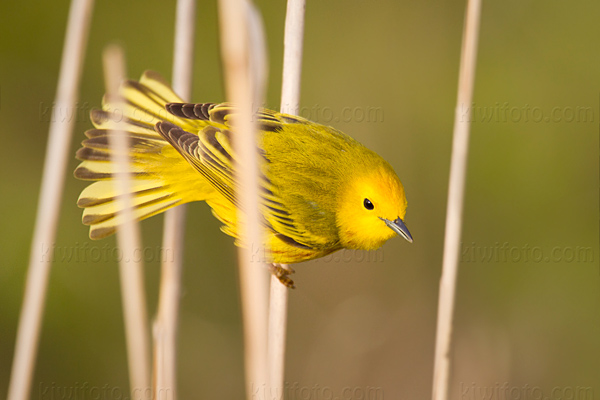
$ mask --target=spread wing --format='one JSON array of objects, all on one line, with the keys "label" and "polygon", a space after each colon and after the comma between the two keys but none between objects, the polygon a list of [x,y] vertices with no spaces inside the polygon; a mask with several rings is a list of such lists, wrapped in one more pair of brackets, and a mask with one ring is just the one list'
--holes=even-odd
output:
[{"label": "spread wing", "polygon": [[[213,207],[213,211],[226,226],[225,231],[238,237],[238,233],[233,225],[234,216],[224,214],[232,213],[239,206],[236,195],[237,184],[234,171],[237,166],[237,158],[232,146],[231,139],[232,133],[230,124],[231,118],[237,110],[228,103],[217,104],[211,103],[194,104],[184,103],[170,103],[165,106],[171,114],[182,119],[207,121],[207,125],[196,133],[189,132],[167,121],[161,121],[156,124],[156,131],[176,149],[180,152],[185,159],[230,203],[231,207]],[[278,189],[273,186],[266,175],[259,176],[261,200],[261,213],[266,227],[280,239],[288,244],[305,249],[311,248],[312,241],[309,234],[298,227],[278,195]],[[282,129],[283,125],[292,123],[307,124],[308,120],[262,109],[256,115],[260,131],[277,131]],[[270,161],[263,155],[265,164]]]}]

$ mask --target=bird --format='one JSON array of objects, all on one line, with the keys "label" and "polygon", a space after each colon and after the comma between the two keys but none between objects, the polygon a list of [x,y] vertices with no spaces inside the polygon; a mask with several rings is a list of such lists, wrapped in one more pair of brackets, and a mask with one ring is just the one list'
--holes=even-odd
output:
[{"label": "bird", "polygon": [[[124,220],[115,179],[123,172],[131,173],[132,212],[134,220],[142,220],[181,204],[198,201],[205,201],[222,225],[221,230],[234,238],[237,246],[247,245],[240,228],[244,212],[239,213],[236,172],[240,167],[231,139],[236,133],[232,122],[239,110],[231,103],[185,103],[171,88],[167,81],[154,71],[145,71],[139,80],[125,80],[120,87],[120,94],[125,102],[120,111],[114,97],[104,96],[101,109],[94,109],[89,113],[94,128],[85,132],[86,138],[75,155],[81,162],[74,171],[75,178],[93,182],[82,190],[77,203],[83,210],[82,223],[90,226],[90,239],[101,239],[113,234]],[[376,153],[340,131],[304,118],[261,108],[256,113],[258,156],[262,159],[259,175],[259,213],[264,232],[264,261],[275,264],[293,264],[323,257],[341,249],[376,250],[392,237],[399,236],[412,243],[413,238],[404,221],[407,205],[404,187],[391,165]],[[114,161],[110,141],[118,122],[124,127],[128,141],[129,162],[127,171],[121,171]]]}]

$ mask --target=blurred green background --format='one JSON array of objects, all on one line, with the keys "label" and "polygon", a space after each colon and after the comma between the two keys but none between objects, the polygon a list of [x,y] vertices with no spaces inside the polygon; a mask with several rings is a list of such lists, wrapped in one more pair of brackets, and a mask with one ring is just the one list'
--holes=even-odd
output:
[{"label": "blurred green background", "polygon": [[[575,1],[484,1],[478,61],[459,281],[457,292],[450,399],[590,399],[600,397],[600,277],[598,235],[600,36],[600,1]],[[465,1],[307,0],[301,106],[302,115],[345,131],[390,161],[405,185],[409,202],[406,221],[415,239],[414,245],[395,238],[376,253],[344,253],[296,266],[296,289],[290,293],[286,382],[286,399],[422,399],[430,397],[438,288],[441,266],[451,142]],[[0,345],[0,393],[6,393],[33,227],[52,103],[54,99],[69,1],[1,1],[0,6],[0,116],[4,154],[0,159],[1,192]],[[32,398],[93,398],[89,388],[107,388],[108,399],[127,395],[128,378],[114,238],[92,243],[75,202],[85,183],[71,177],[77,161],[70,158]],[[219,225],[204,204],[192,204],[188,216],[179,351],[179,398],[241,399],[243,395],[242,336],[235,253],[231,239],[218,231]],[[138,78],[144,69],[153,69],[171,79],[175,2],[97,0],[90,34],[71,151],[73,155],[89,127],[88,109],[99,106],[104,89],[100,55],[104,46],[115,41],[126,47],[129,77]],[[224,101],[215,2],[199,1],[193,101]],[[267,104],[274,109],[279,105],[285,1],[257,1],[267,32],[270,71]],[[149,312],[156,313],[162,218],[158,216],[142,223]],[[67,391],[80,388],[78,397]]]}]

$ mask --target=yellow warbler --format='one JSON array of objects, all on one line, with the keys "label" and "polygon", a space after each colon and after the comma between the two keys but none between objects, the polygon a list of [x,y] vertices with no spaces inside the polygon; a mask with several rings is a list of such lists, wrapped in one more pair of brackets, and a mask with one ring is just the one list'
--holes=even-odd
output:
[{"label": "yellow warbler", "polygon": [[[277,263],[295,263],[321,257],[343,248],[373,250],[397,234],[412,242],[412,237],[403,221],[407,205],[403,186],[390,165],[378,155],[343,133],[332,128],[298,117],[262,109],[256,115],[259,129],[258,146],[264,161],[261,173],[260,210],[266,233],[265,253],[266,261]],[[140,220],[162,212],[177,205],[194,201],[205,201],[223,224],[222,231],[238,239],[239,224],[236,209],[236,155],[231,146],[231,132],[230,120],[237,110],[229,104],[185,104],[159,75],[149,71],[138,81],[126,81],[120,89],[126,101],[125,109],[118,112],[125,121],[130,145],[130,165],[135,218]],[[122,220],[115,199],[119,194],[113,179],[120,172],[112,161],[109,138],[115,125],[114,104],[105,96],[102,110],[93,110],[90,116],[96,129],[88,130],[76,157],[83,161],[75,171],[76,178],[96,181],[83,190],[77,204],[84,209],[83,223],[90,226],[90,238],[97,239],[113,234]]]}]

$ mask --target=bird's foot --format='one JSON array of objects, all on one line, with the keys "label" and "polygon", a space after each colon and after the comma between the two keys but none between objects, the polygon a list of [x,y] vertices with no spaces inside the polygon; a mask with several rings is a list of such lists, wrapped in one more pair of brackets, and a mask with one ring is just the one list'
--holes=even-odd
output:
[{"label": "bird's foot", "polygon": [[293,280],[288,276],[296,272],[292,268],[286,265],[280,264],[271,264],[269,268],[272,274],[285,286],[294,290],[295,286]]}]

